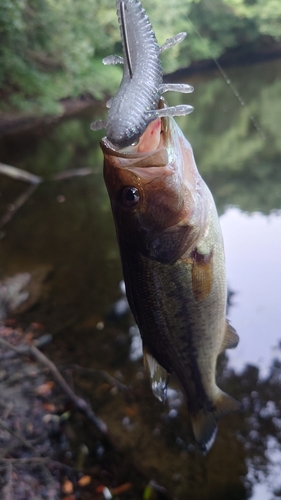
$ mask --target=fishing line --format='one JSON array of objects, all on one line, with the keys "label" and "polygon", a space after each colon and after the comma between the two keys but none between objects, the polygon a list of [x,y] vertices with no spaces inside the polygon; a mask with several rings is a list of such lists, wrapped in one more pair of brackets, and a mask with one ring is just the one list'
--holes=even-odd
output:
[{"label": "fishing line", "polygon": [[121,1],[120,4],[121,27],[123,36],[124,44],[124,48],[126,55],[128,67],[130,75],[131,80],[133,76],[132,63],[129,45],[128,39],[127,28],[125,17],[125,5],[124,1]]},{"label": "fishing line", "polygon": [[[241,106],[244,107],[247,113],[250,120],[253,124],[255,128],[263,140],[266,140],[266,136],[262,128],[260,127],[255,118],[250,112],[246,103],[238,90],[226,73],[219,61],[210,54],[210,57],[214,62],[223,78],[235,96],[238,100]],[[196,34],[202,43],[204,45],[204,40],[200,33],[187,15],[187,19],[191,26],[193,30]]]}]

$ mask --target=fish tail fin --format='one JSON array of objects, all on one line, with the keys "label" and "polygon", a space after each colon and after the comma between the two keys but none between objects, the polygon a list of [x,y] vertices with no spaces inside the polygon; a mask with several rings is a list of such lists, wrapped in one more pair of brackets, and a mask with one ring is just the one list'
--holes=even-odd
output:
[{"label": "fish tail fin", "polygon": [[212,411],[206,412],[199,410],[196,414],[191,416],[192,427],[195,439],[201,450],[204,454],[208,452],[211,448],[215,440],[217,432],[217,420],[215,415]]},{"label": "fish tail fin", "polygon": [[243,411],[243,405],[239,402],[219,389],[218,390],[217,396],[214,402],[213,410],[205,411],[201,409],[196,414],[191,416],[192,427],[196,441],[203,453],[207,453],[211,448],[215,440],[217,432],[217,422],[221,417],[234,412]]}]

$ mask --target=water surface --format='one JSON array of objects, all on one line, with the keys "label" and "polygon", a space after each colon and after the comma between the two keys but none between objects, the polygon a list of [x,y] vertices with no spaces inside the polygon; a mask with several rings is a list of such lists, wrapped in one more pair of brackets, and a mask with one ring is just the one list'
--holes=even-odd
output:
[{"label": "water surface", "polygon": [[[138,337],[131,314],[116,315],[116,305],[125,306],[120,285],[122,276],[114,228],[108,199],[102,176],[102,156],[98,143],[100,135],[89,130],[92,119],[102,118],[100,109],[87,111],[80,116],[27,132],[3,137],[0,143],[0,161],[25,169],[46,179],[25,204],[1,230],[0,261],[0,277],[51,266],[52,273],[44,284],[39,303],[20,317],[25,326],[33,322],[41,322],[47,331],[55,334],[49,353],[58,365],[78,364],[87,368],[103,369],[133,387],[135,396],[131,398],[112,390],[100,381],[73,374],[73,385],[90,398],[94,408],[104,420],[134,463],[138,463],[149,477],[156,480],[178,499],[240,499],[269,500],[280,497],[281,434],[281,403],[280,322],[281,270],[279,255],[281,251],[281,136],[280,131],[281,69],[280,61],[229,70],[229,77],[247,105],[242,106],[230,87],[218,73],[190,77],[187,82],[195,86],[195,94],[186,96],[170,94],[166,97],[171,105],[181,101],[193,104],[196,110],[189,116],[177,120],[192,144],[199,169],[212,191],[220,214],[225,243],[230,302],[228,316],[241,337],[238,348],[220,359],[218,374],[219,387],[245,403],[245,414],[229,416],[220,423],[217,441],[206,458],[195,453],[186,408],[175,380],[171,381],[168,405],[162,405],[153,398],[144,375]],[[0,177],[0,215],[12,210],[16,199],[28,187],[24,183]],[[53,181],[54,175],[69,169],[92,168],[92,175]],[[99,458],[92,443],[91,460],[95,463]]]}]

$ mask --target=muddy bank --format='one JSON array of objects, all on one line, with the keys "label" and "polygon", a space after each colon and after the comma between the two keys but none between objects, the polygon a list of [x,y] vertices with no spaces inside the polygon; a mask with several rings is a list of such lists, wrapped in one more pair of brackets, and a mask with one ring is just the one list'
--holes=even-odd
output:
[{"label": "muddy bank", "polygon": [[43,125],[49,126],[54,124],[64,118],[74,116],[95,105],[98,105],[98,102],[90,96],[89,96],[74,100],[70,99],[66,99],[61,102],[63,109],[62,113],[58,115],[54,115],[36,116],[23,113],[18,113],[14,111],[10,113],[6,113],[0,114],[0,136],[2,135],[9,134],[14,132],[27,131]]}]

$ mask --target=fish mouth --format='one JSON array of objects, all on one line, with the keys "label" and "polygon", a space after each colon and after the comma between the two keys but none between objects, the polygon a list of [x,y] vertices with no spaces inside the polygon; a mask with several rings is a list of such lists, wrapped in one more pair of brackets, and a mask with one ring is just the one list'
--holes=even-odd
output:
[{"label": "fish mouth", "polygon": [[[137,143],[124,148],[120,148],[116,147],[105,137],[99,142],[102,150],[105,155],[111,156],[130,161],[135,160],[134,162],[134,166],[143,167],[154,167],[167,165],[168,161],[168,156],[167,147],[171,141],[171,117],[161,117],[149,123],[145,131]],[[161,97],[159,102],[158,109],[163,109],[166,105],[165,100]]]}]

